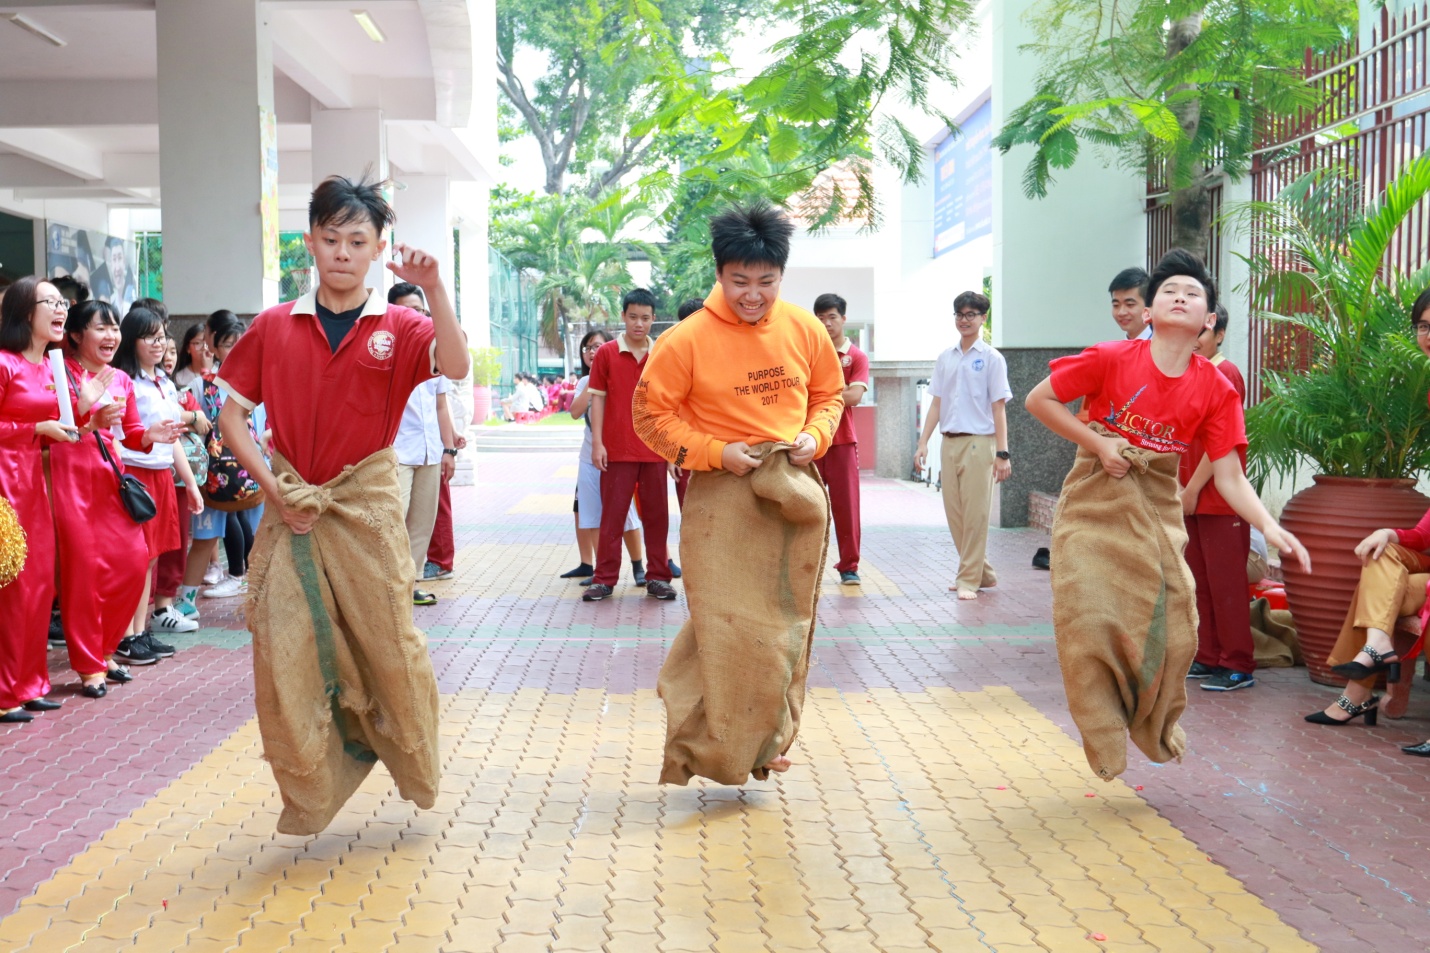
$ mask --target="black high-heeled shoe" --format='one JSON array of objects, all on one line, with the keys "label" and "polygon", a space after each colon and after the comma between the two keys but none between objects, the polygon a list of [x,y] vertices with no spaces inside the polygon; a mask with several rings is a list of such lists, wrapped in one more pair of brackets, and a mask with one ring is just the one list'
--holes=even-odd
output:
[{"label": "black high-heeled shoe", "polygon": [[101,681],[96,683],[87,683],[82,686],[81,692],[83,696],[95,699],[102,698],[107,695],[107,687],[105,682]]},{"label": "black high-heeled shoe", "polygon": [[1358,705],[1351,702],[1345,695],[1340,695],[1335,704],[1350,715],[1345,719],[1337,719],[1321,711],[1305,716],[1304,720],[1309,723],[1325,725],[1344,726],[1363,716],[1367,726],[1373,727],[1377,724],[1379,696],[1373,696],[1365,702]]},{"label": "black high-heeled shoe", "polygon": [[1422,757],[1430,757],[1430,740],[1416,745],[1404,746],[1400,749],[1405,753]]},{"label": "black high-heeled shoe", "polygon": [[1372,659],[1373,665],[1369,666],[1353,661],[1333,666],[1331,670],[1337,674],[1353,680],[1359,680],[1385,672],[1388,682],[1398,682],[1401,672],[1399,655],[1394,651],[1382,653],[1366,645],[1360,650]]},{"label": "black high-heeled shoe", "polygon": [[126,669],[120,666],[119,668],[109,669],[106,673],[106,677],[107,681],[123,684],[133,681],[133,675]]},{"label": "black high-heeled shoe", "polygon": [[33,721],[33,716],[19,709],[0,715],[0,723],[25,723]]},{"label": "black high-heeled shoe", "polygon": [[32,712],[42,712],[58,710],[62,707],[62,704],[45,698],[38,698],[25,703],[23,706],[25,710]]}]

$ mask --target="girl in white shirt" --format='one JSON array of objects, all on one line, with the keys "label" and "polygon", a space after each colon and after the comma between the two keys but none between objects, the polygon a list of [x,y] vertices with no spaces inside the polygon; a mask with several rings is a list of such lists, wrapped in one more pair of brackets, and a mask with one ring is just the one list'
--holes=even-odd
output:
[{"label": "girl in white shirt", "polygon": [[[126,471],[144,483],[156,506],[157,516],[143,524],[149,559],[149,572],[130,627],[130,635],[123,640],[115,657],[130,664],[145,665],[173,654],[173,647],[155,641],[147,625],[153,570],[159,555],[182,546],[177,502],[173,487],[173,472],[177,472],[186,489],[192,512],[201,513],[205,505],[185,456],[177,443],[154,443],[144,452],[120,449]],[[133,379],[135,397],[142,423],[147,427],[161,420],[180,421],[182,414],[175,386],[159,368],[169,339],[162,321],[152,310],[136,307],[121,322],[121,342],[113,363]]]}]

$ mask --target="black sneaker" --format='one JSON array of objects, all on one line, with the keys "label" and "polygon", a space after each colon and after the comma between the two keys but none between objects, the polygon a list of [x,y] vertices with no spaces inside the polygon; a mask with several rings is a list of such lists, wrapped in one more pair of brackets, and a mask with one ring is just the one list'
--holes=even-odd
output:
[{"label": "black sneaker", "polygon": [[1204,679],[1225,674],[1229,670],[1215,666],[1210,666],[1194,661],[1191,665],[1186,677],[1189,679]]},{"label": "black sneaker", "polygon": [[1204,681],[1201,686],[1202,690],[1217,691],[1230,691],[1255,686],[1255,679],[1252,674],[1236,672],[1228,670],[1221,674],[1213,676]]},{"label": "black sneaker", "polygon": [[603,600],[613,594],[613,587],[602,584],[593,584],[582,595],[582,601],[591,602]]},{"label": "black sneaker", "polygon": [[176,651],[174,646],[161,642],[154,637],[152,631],[147,630],[136,638],[143,640],[146,646],[154,653],[156,657],[161,659],[173,657]]},{"label": "black sneaker", "polygon": [[66,647],[66,642],[60,615],[57,611],[51,614],[48,630],[48,645],[52,648],[62,648]]},{"label": "black sneaker", "polygon": [[127,664],[143,666],[157,663],[159,657],[137,636],[128,636],[121,640],[113,658]]},{"label": "black sneaker", "polygon": [[639,561],[632,561],[632,570],[634,578],[634,585],[638,587],[643,587],[647,585],[647,578],[643,562]]},{"label": "black sneaker", "polygon": [[1038,547],[1032,559],[1032,568],[1045,571],[1050,569],[1050,550],[1046,547]]},{"label": "black sneaker", "polygon": [[676,590],[667,582],[659,580],[651,580],[646,584],[647,596],[666,601],[674,600],[677,596]]}]

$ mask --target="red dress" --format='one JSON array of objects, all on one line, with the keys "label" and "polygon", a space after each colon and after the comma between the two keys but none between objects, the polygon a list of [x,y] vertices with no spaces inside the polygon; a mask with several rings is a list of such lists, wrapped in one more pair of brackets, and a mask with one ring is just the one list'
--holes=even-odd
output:
[{"label": "red dress", "polygon": [[[119,499],[117,477],[101,455],[96,438],[103,439],[118,467],[124,470],[112,433],[99,430],[74,444],[51,447],[51,480],[59,557],[61,611],[71,667],[82,676],[103,673],[107,668],[105,657],[113,654],[131,622],[143,591],[148,552],[143,529],[130,518]],[[140,419],[131,378],[117,369],[108,393],[126,404],[122,427],[127,445],[140,450],[145,429]],[[76,383],[81,385],[91,377],[75,360],[66,363]]]},{"label": "red dress", "polygon": [[47,694],[50,688],[47,661],[47,633],[54,592],[55,541],[50,502],[45,483],[41,453],[43,441],[35,436],[34,426],[41,421],[59,419],[57,399],[48,362],[32,363],[19,353],[0,350],[0,494],[11,503],[27,536],[28,560],[16,581],[0,589],[0,710],[13,709]]}]

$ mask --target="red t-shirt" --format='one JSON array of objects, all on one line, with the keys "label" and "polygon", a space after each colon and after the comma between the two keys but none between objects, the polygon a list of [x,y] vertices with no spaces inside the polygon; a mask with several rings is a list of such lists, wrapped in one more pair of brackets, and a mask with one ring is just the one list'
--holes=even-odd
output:
[{"label": "red t-shirt", "polygon": [[[839,355],[846,389],[854,383],[863,383],[867,386],[869,382],[869,360],[865,353],[846,339],[846,347]],[[846,406],[832,440],[832,445],[850,444],[857,443],[857,434],[855,426],[853,408]]]},{"label": "red t-shirt", "polygon": [[1066,403],[1085,396],[1089,419],[1103,424],[1133,444],[1154,452],[1186,454],[1199,437],[1213,461],[1247,445],[1241,402],[1231,382],[1202,357],[1194,354],[1186,371],[1179,377],[1167,377],[1157,368],[1150,355],[1150,341],[1134,340],[1099,343],[1078,354],[1051,360],[1051,385],[1058,399]]},{"label": "red t-shirt", "polygon": [[[1219,493],[1213,481],[1209,481],[1199,493],[1195,514],[1231,516],[1238,515]],[[1182,456],[1179,463],[1179,481],[1182,486],[1186,486],[1206,452],[1203,442],[1199,439],[1194,439],[1190,451]],[[1240,402],[1244,402],[1246,389],[1243,377],[1238,368],[1228,360],[1223,360],[1212,365],[1233,385]],[[1244,445],[1237,449],[1244,473],[1246,464],[1246,448]]]},{"label": "red t-shirt", "polygon": [[588,389],[591,394],[605,396],[601,438],[611,462],[665,462],[635,435],[632,417],[632,399],[649,355],[650,349],[638,360],[625,344],[625,335],[621,335],[600,347],[592,361]]},{"label": "red t-shirt", "polygon": [[334,354],[316,312],[315,294],[261,312],[220,367],[217,383],[248,410],[265,403],[274,445],[307,483],[323,484],[372,454],[393,444],[406,403],[416,385],[434,376],[435,331],[432,320],[409,308],[388,305],[380,291],[373,291],[358,320]]}]

